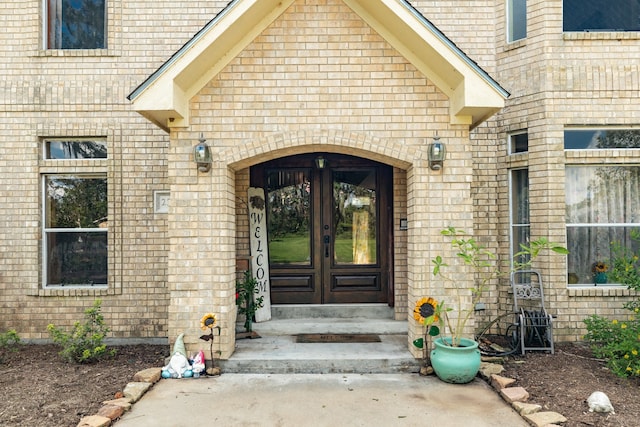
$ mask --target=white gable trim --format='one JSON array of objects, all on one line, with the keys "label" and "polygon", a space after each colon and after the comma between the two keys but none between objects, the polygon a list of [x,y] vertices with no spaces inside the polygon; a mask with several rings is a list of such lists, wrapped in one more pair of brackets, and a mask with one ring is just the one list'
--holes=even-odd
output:
[{"label": "white gable trim", "polygon": [[[189,100],[194,96],[291,5],[295,0],[234,0],[142,84],[129,95],[135,110],[165,130],[174,127],[189,126]],[[405,0],[343,0],[345,4],[357,14],[442,91],[450,100],[450,111],[451,123],[468,125],[473,128],[504,107],[505,99],[510,95],[506,91]]]}]

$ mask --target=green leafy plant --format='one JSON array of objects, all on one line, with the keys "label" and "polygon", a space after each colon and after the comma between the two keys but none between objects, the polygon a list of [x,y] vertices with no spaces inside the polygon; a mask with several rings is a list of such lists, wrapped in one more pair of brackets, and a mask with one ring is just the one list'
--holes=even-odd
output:
[{"label": "green leafy plant", "polygon": [[84,311],[85,319],[83,323],[76,321],[70,333],[63,331],[52,324],[48,324],[47,328],[54,342],[62,347],[60,355],[65,361],[80,363],[93,363],[115,354],[115,350],[108,350],[103,341],[109,331],[108,327],[105,323],[104,318],[101,312],[101,300],[96,300],[92,306]]},{"label": "green leafy plant", "polygon": [[4,355],[6,351],[16,351],[21,342],[19,336],[15,330],[12,329],[0,334],[0,362],[2,362]]},{"label": "green leafy plant", "polygon": [[590,345],[595,356],[606,359],[607,365],[612,372],[621,377],[640,377],[640,307],[629,305],[628,309],[631,313],[627,321],[610,320],[596,315],[590,316],[584,320],[588,333],[583,337]]},{"label": "green leafy plant", "polygon": [[243,280],[236,283],[236,303],[238,307],[238,314],[245,314],[245,320],[244,327],[246,332],[251,332],[253,318],[257,310],[263,306],[263,296],[256,298],[255,295],[259,292],[257,280],[252,277],[251,273],[248,270],[244,272]]},{"label": "green leafy plant", "polygon": [[[640,297],[623,305],[630,313],[627,320],[621,321],[615,319],[611,320],[602,316],[592,315],[584,320],[588,333],[583,337],[590,345],[595,356],[605,359],[612,372],[621,377],[640,377]],[[626,285],[631,289],[640,291],[640,267],[639,256],[633,249],[618,242],[612,242],[611,247],[612,256],[610,274],[614,282]],[[640,241],[640,230],[634,228],[630,234],[631,240],[636,242]]]},{"label": "green leafy plant", "polygon": [[[433,303],[433,313],[423,313],[430,315],[417,317],[415,312],[421,308],[417,306],[414,312],[414,318],[427,326],[429,335],[435,336],[444,328],[448,329],[449,341],[452,346],[459,346],[466,325],[474,311],[474,307],[478,304],[490,281],[509,274],[500,270],[495,261],[497,255],[465,232],[452,227],[440,231],[442,235],[451,237],[451,244],[456,252],[456,256],[466,265],[472,268],[477,285],[470,289],[471,297],[471,305],[465,306],[462,302],[462,296],[458,294],[457,308],[458,312],[453,322],[448,314],[455,309],[447,305],[442,301]],[[540,238],[527,245],[521,245],[520,252],[514,255],[514,265],[513,270],[522,270],[530,267],[532,263],[542,250],[550,250],[556,253],[566,255],[569,251],[560,245],[550,242],[545,238]],[[437,255],[432,261],[433,267],[433,275],[448,281],[454,281],[453,277],[443,272],[448,266],[441,255]]]}]

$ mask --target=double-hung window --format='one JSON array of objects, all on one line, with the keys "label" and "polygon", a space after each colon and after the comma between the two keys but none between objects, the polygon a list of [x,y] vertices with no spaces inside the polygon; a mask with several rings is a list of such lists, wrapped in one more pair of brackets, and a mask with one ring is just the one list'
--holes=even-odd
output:
[{"label": "double-hung window", "polygon": [[588,31],[640,31],[640,0],[617,0],[613,1],[609,0],[563,0],[563,29],[565,32]]},{"label": "double-hung window", "polygon": [[85,159],[100,159],[106,157],[106,146],[103,141],[51,140],[44,143],[45,158],[74,160],[58,168],[61,173],[46,173],[42,175],[43,193],[43,259],[44,286],[107,286],[108,244],[108,205],[107,178],[105,173],[93,172],[76,172],[78,168],[74,167],[75,160],[86,163]]},{"label": "double-hung window", "polygon": [[102,49],[106,48],[107,27],[106,22],[106,0],[44,0],[45,4],[46,45],[47,49]]},{"label": "double-hung window", "polygon": [[[601,262],[611,267],[611,243],[622,245],[637,252],[639,243],[631,237],[633,229],[640,230],[640,165],[626,162],[611,163],[608,156],[606,163],[571,164],[566,166],[565,191],[566,219],[568,258],[568,284],[594,285],[603,285],[602,275],[595,275],[594,265]],[[640,148],[640,130],[632,129],[569,129],[564,132],[565,150],[584,150],[627,149]]]}]

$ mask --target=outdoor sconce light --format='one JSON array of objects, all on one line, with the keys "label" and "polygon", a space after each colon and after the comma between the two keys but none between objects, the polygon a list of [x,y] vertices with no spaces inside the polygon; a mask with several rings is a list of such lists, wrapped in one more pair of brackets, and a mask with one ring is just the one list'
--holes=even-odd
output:
[{"label": "outdoor sconce light", "polygon": [[428,157],[429,159],[429,165],[430,169],[434,170],[438,170],[442,169],[446,153],[446,149],[444,143],[440,142],[440,137],[436,136],[434,138],[434,142],[429,145]]},{"label": "outdoor sconce light", "polygon": [[198,144],[194,147],[193,158],[194,156],[194,161],[197,165],[199,172],[206,172],[210,171],[212,162],[212,157],[211,152],[209,147],[206,143],[206,139],[204,139],[202,133]]},{"label": "outdoor sconce light", "polygon": [[317,169],[324,169],[327,165],[327,160],[322,157],[324,156],[320,156],[315,159],[315,162]]}]

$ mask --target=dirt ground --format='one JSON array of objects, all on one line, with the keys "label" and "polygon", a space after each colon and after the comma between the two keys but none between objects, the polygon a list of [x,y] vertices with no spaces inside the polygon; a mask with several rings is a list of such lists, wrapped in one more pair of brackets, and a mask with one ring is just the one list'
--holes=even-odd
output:
[{"label": "dirt ground", "polygon": [[[530,394],[530,402],[542,405],[544,410],[555,411],[566,417],[568,421],[562,425],[569,427],[595,426],[600,427],[635,427],[640,425],[640,378],[626,379],[617,377],[610,372],[603,361],[594,358],[589,348],[583,344],[560,344],[553,355],[546,352],[527,352],[526,356],[510,357],[505,365],[505,372],[501,375],[518,380],[515,385],[524,387]],[[609,397],[616,414],[602,414],[589,411],[586,401],[593,391],[602,391]]]},{"label": "dirt ground", "polygon": [[[116,357],[93,365],[78,365],[65,363],[57,356],[58,348],[52,345],[25,345],[17,352],[8,352],[0,356],[0,390],[2,390],[0,410],[0,425],[7,427],[14,426],[76,426],[81,417],[96,413],[104,400],[110,399],[126,385],[137,371],[151,367],[160,367],[169,353],[169,346],[142,345],[119,347]],[[593,358],[590,351],[582,345],[565,344],[557,346],[555,355],[539,352],[530,352],[524,357],[510,357],[505,365],[505,375],[517,380],[516,384],[525,387],[531,396],[530,401],[543,405],[545,409],[561,413],[569,420],[564,426],[573,427],[593,426],[604,427],[630,427],[640,425],[640,379],[627,380],[616,377],[605,368],[603,362]],[[585,401],[593,391],[601,391],[607,394],[615,409],[615,415],[605,415],[589,412]]]},{"label": "dirt ground", "polygon": [[140,345],[117,347],[116,357],[93,364],[73,364],[62,361],[58,355],[59,347],[52,345],[24,345],[16,352],[5,352],[0,363],[0,426],[63,426],[75,427],[82,417],[95,414],[102,405],[102,401],[112,399],[116,393],[123,390],[127,383],[131,382],[134,374],[143,369],[163,366],[165,358],[170,352],[169,346]]}]

